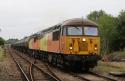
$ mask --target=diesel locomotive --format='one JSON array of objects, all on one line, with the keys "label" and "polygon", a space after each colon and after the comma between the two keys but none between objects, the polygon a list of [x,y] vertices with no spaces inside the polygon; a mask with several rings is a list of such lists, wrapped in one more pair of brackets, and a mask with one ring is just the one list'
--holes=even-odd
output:
[{"label": "diesel locomotive", "polygon": [[54,65],[61,66],[70,66],[74,68],[82,68],[86,70],[89,70],[89,68],[94,68],[92,67],[96,66],[100,56],[99,54],[100,52],[100,39],[99,34],[98,25],[92,21],[80,18],[73,18],[75,19],[70,19],[58,24],[53,26],[49,28],[36,33],[19,41],[14,44],[12,44],[12,47],[15,49],[38,58],[40,58]]}]

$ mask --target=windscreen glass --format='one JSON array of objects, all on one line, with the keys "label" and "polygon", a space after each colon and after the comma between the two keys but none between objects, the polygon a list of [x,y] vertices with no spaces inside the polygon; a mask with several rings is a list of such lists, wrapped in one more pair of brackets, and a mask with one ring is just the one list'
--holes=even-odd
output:
[{"label": "windscreen glass", "polygon": [[98,29],[95,27],[84,27],[84,34],[87,35],[97,36],[98,34]]},{"label": "windscreen glass", "polygon": [[83,27],[67,27],[67,34],[70,35],[83,35]]}]

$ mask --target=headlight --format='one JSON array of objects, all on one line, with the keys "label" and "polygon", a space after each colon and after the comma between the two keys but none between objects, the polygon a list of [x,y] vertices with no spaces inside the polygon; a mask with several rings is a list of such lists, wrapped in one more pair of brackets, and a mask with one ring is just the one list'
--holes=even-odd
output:
[{"label": "headlight", "polygon": [[74,49],[72,48],[74,47],[69,47],[70,50]]},{"label": "headlight", "polygon": [[84,39],[83,37],[83,41],[86,41],[85,37]]},{"label": "headlight", "polygon": [[97,50],[97,47],[93,48],[96,50]]}]

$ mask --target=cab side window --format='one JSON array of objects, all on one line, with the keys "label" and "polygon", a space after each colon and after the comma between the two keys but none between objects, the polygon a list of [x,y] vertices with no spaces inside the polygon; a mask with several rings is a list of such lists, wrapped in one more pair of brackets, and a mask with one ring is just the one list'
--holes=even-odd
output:
[{"label": "cab side window", "polygon": [[35,43],[38,39],[38,37],[34,37],[34,41]]},{"label": "cab side window", "polygon": [[67,28],[63,27],[62,34],[63,35],[65,36],[66,34],[66,29]]},{"label": "cab side window", "polygon": [[53,36],[53,41],[58,41],[60,36],[60,31],[58,30],[56,31],[54,31],[52,35],[53,35],[52,38]]}]

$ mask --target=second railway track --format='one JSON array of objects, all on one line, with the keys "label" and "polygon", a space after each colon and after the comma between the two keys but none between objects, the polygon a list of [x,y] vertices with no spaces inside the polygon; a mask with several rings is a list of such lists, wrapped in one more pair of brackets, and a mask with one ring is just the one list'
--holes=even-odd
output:
[{"label": "second railway track", "polygon": [[[10,52],[10,53],[13,59],[18,66],[20,68],[21,72],[25,78],[26,81],[62,81],[58,76],[54,75],[55,74],[48,71],[46,70],[48,69],[42,68],[40,67],[35,64],[35,61],[31,61],[31,59],[29,60],[25,57],[22,56],[18,54],[14,51],[10,49],[9,48]],[[25,67],[24,69],[23,66],[25,66],[23,61],[23,64],[20,63],[19,58],[21,58],[29,63],[29,68],[28,72]],[[27,67],[27,64],[26,65]]]},{"label": "second railway track", "polygon": [[94,73],[87,73],[83,74],[73,74],[73,75],[82,79],[86,81],[117,81],[119,80],[115,79],[105,76]]}]

